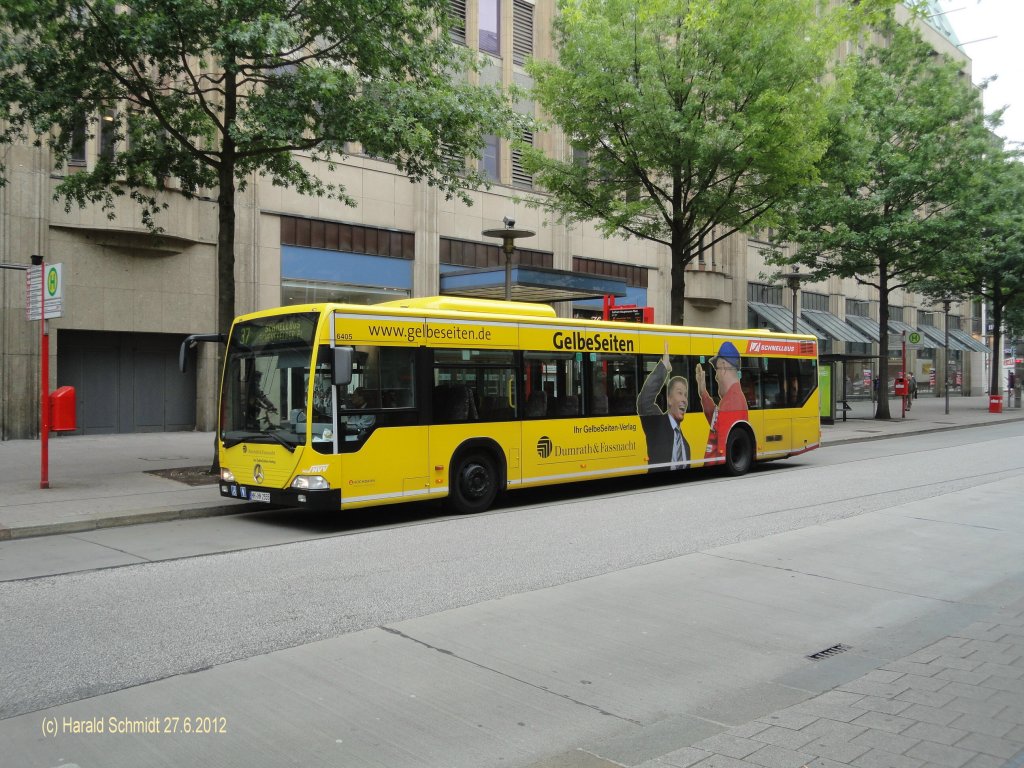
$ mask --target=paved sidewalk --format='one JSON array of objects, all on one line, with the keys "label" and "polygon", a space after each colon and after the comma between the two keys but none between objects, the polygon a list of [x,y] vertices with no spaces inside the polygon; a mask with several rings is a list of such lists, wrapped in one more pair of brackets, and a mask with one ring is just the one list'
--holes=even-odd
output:
[{"label": "paved sidewalk", "polygon": [[[0,540],[78,531],[171,519],[237,513],[255,508],[251,505],[222,500],[216,485],[192,486],[151,474],[147,470],[210,465],[213,453],[213,432],[179,432],[84,436],[61,436],[50,439],[49,489],[40,489],[40,447],[38,441],[0,441]],[[920,397],[905,418],[900,417],[899,400],[891,400],[891,421],[873,420],[873,405],[869,401],[852,402],[846,420],[822,427],[824,445],[968,427],[1024,419],[1024,410],[1009,408],[1001,414],[988,413],[988,397],[951,397],[948,416],[942,398]]]},{"label": "paved sidewalk", "polygon": [[[827,692],[642,764],[640,768],[931,768],[1021,768],[1024,764],[1024,600],[1019,600],[982,622],[974,623],[910,655],[884,665]],[[603,760],[592,767],[612,768]]]}]

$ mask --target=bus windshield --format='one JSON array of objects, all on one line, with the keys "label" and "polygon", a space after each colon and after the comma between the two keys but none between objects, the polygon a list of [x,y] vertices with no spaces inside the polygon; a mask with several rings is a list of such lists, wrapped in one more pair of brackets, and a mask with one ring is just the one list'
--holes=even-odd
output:
[{"label": "bus windshield", "polygon": [[[321,377],[330,380],[326,364],[316,366],[316,374],[311,382],[310,374],[317,317],[316,313],[269,316],[236,324],[229,340],[221,396],[221,413],[220,436],[227,447],[243,442],[278,443],[292,450],[305,442],[305,411],[310,385],[319,386]],[[332,439],[328,430],[317,439]]]}]

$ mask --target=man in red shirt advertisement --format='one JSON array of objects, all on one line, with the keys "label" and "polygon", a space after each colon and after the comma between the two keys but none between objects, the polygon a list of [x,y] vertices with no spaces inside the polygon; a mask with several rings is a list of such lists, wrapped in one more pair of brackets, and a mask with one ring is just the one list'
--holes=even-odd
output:
[{"label": "man in red shirt advertisement", "polygon": [[710,431],[705,451],[705,461],[718,460],[725,456],[725,448],[730,430],[736,422],[747,420],[748,416],[746,399],[740,385],[740,354],[733,343],[727,341],[722,343],[718,355],[710,359],[709,363],[714,366],[719,397],[717,406],[708,392],[703,368],[699,363],[696,367],[696,383],[705,416],[709,424]]}]

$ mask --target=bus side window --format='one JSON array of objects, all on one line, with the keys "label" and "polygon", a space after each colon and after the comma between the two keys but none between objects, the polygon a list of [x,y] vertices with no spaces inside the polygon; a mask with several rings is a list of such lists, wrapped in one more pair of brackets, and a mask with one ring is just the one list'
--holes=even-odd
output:
[{"label": "bus side window", "polygon": [[761,393],[761,372],[759,367],[763,360],[755,358],[744,360],[744,365],[741,371],[740,385],[746,401],[748,409],[759,409],[763,407]]},{"label": "bus side window", "polygon": [[769,358],[764,360],[765,370],[762,375],[764,403],[764,408],[783,408],[787,406],[786,374],[784,360],[776,358]]},{"label": "bus side window", "polygon": [[637,381],[636,357],[631,355],[598,355],[595,360],[604,367],[606,374],[606,385],[609,391],[609,415],[636,415],[638,390]]},{"label": "bus side window", "polygon": [[500,421],[515,418],[514,379],[513,369],[514,359],[512,350],[488,350],[438,349],[433,351],[434,369],[434,382],[432,396],[432,423],[440,424],[473,421]]},{"label": "bus side window", "polygon": [[817,371],[815,361],[806,359],[786,359],[787,386],[787,404],[791,407],[801,406],[817,387]]},{"label": "bus side window", "polygon": [[543,352],[526,352],[524,356],[524,369],[523,390],[526,394],[525,419],[577,417],[582,414],[583,393],[581,360],[571,353]]}]

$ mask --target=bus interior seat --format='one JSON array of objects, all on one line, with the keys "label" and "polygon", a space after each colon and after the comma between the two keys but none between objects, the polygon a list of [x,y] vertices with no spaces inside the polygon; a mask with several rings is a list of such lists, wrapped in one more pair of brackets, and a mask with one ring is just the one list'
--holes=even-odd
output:
[{"label": "bus interior seat", "polygon": [[525,417],[533,419],[546,417],[547,413],[547,393],[543,390],[534,390],[527,398],[525,410]]},{"label": "bus interior seat", "polygon": [[579,416],[579,401],[577,396],[573,395],[567,395],[558,399],[556,416]]},{"label": "bus interior seat", "polygon": [[506,398],[499,396],[488,396],[483,398],[479,412],[481,419],[491,421],[500,421],[515,419],[515,411],[508,403]]},{"label": "bus interior seat", "polygon": [[457,422],[474,421],[478,419],[478,414],[473,391],[470,387],[460,383],[452,385],[438,385],[434,391],[434,400],[435,414],[440,421],[447,422]]},{"label": "bus interior seat", "polygon": [[637,412],[636,405],[636,395],[630,393],[628,389],[624,388],[616,388],[610,402],[610,410],[612,415],[623,415],[634,414]]}]

